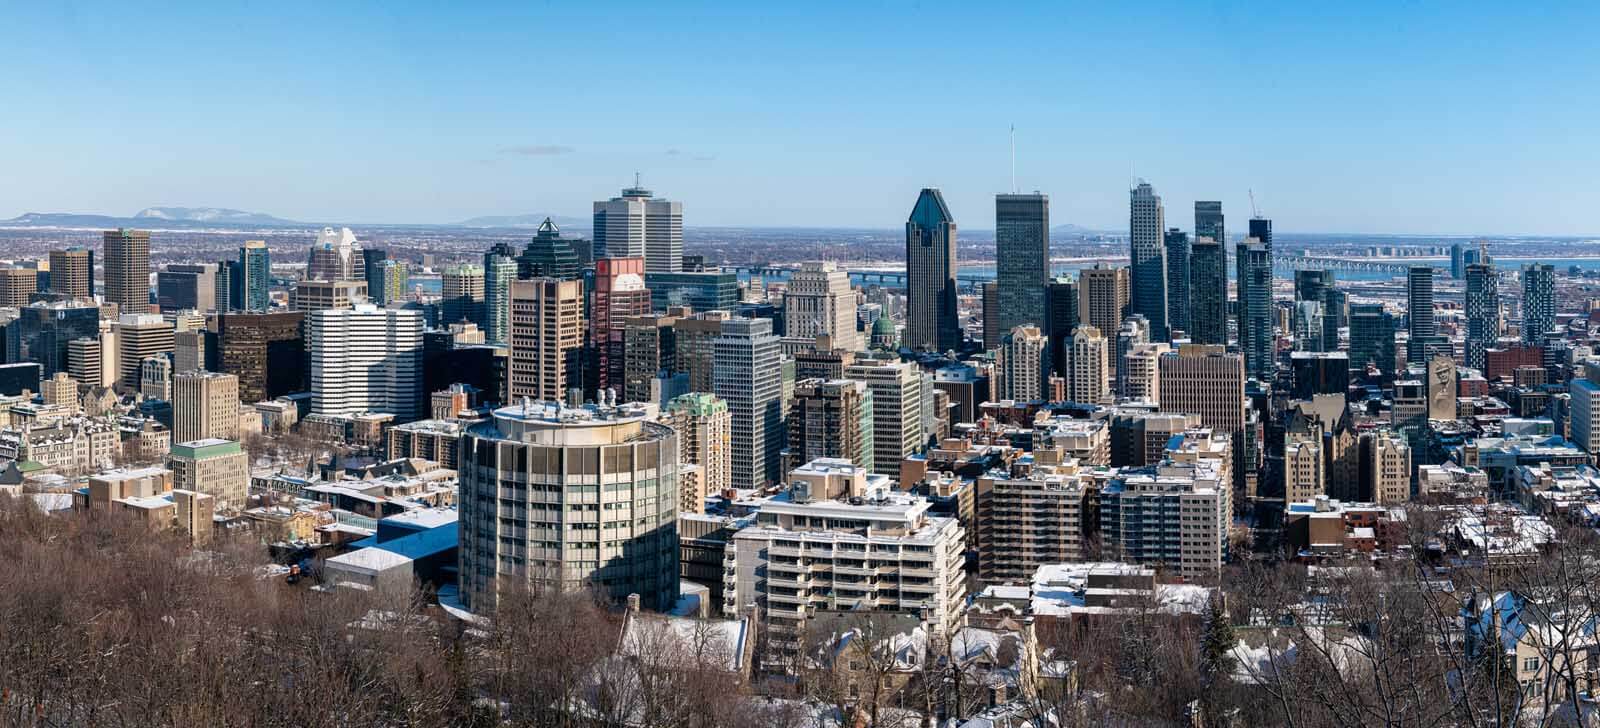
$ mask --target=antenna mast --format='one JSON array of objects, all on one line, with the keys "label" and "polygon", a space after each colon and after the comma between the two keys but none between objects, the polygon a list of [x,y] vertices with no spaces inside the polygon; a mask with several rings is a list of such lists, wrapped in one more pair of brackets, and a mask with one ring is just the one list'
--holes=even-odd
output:
[{"label": "antenna mast", "polygon": [[1252,216],[1258,219],[1261,217],[1259,209],[1257,206],[1253,193],[1253,188],[1247,188],[1248,193],[1252,210]]},{"label": "antenna mast", "polygon": [[1017,193],[1016,179],[1015,174],[1015,127],[1013,123],[1010,128],[1011,173],[1011,190],[1013,194]]}]

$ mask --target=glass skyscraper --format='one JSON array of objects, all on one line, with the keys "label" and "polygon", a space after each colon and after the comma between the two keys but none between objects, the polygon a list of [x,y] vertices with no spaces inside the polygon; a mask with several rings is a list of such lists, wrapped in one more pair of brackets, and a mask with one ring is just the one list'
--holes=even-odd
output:
[{"label": "glass skyscraper", "polygon": [[1150,184],[1141,181],[1130,193],[1130,298],[1129,313],[1143,315],[1149,323],[1151,341],[1167,341],[1169,337],[1167,314],[1167,261],[1164,237],[1164,215],[1161,200]]},{"label": "glass skyscraper", "polygon": [[1176,228],[1172,228],[1166,232],[1164,241],[1166,250],[1167,266],[1168,323],[1171,330],[1189,332],[1192,326],[1190,317],[1192,309],[1191,290],[1191,243],[1188,234]]},{"label": "glass skyscraper", "polygon": [[1556,327],[1555,319],[1556,305],[1554,286],[1554,266],[1547,264],[1529,264],[1522,269],[1522,317],[1521,336],[1523,341],[1529,343],[1540,343],[1545,335]]},{"label": "glass skyscraper", "polygon": [[906,252],[908,281],[907,304],[907,327],[903,344],[909,348],[940,352],[961,349],[962,335],[957,306],[957,285],[956,225],[938,189],[924,187],[906,224]]},{"label": "glass skyscraper", "polygon": [[1408,273],[1407,312],[1409,341],[1407,351],[1407,362],[1413,364],[1427,362],[1426,351],[1427,344],[1433,342],[1437,329],[1434,315],[1433,288],[1434,269],[1429,266],[1411,266]]},{"label": "glass skyscraper", "polygon": [[502,344],[509,340],[509,286],[511,281],[517,278],[518,268],[515,250],[508,244],[502,242],[495,244],[483,257],[484,281],[484,330],[486,341],[492,344]]},{"label": "glass skyscraper", "polygon": [[1500,305],[1498,291],[1499,275],[1492,263],[1473,263],[1466,266],[1465,310],[1467,321],[1467,332],[1465,344],[1465,360],[1468,367],[1482,370],[1484,366],[1484,351],[1500,336]]},{"label": "glass skyscraper", "polygon": [[996,196],[996,237],[998,324],[1002,333],[1023,325],[1042,326],[1045,322],[1045,288],[1049,274],[1049,229],[1048,196],[1037,192],[1030,194],[1001,194]]},{"label": "glass skyscraper", "polygon": [[1190,248],[1190,295],[1192,303],[1189,335],[1192,341],[1203,344],[1227,344],[1227,258],[1225,246],[1221,241],[1203,235],[1196,239]]},{"label": "glass skyscraper", "polygon": [[1275,369],[1274,353],[1275,337],[1272,282],[1273,273],[1271,220],[1253,217],[1249,222],[1249,236],[1239,244],[1237,255],[1238,277],[1238,309],[1240,346],[1245,356],[1247,372],[1261,380],[1269,379]]}]

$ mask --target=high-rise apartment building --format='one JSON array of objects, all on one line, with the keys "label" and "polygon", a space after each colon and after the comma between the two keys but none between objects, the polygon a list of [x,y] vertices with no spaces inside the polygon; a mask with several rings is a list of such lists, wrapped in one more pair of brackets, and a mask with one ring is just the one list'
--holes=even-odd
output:
[{"label": "high-rise apartment building", "polygon": [[962,337],[957,304],[957,262],[956,224],[938,189],[923,188],[906,224],[907,292],[907,327],[903,340],[905,346],[917,350],[941,352],[960,349]]},{"label": "high-rise apartment building", "polygon": [[829,335],[836,347],[849,351],[864,350],[856,324],[856,296],[851,287],[848,272],[841,270],[832,262],[817,263],[805,263],[800,270],[791,274],[784,296],[784,311],[785,331],[787,336],[813,338],[819,335]]},{"label": "high-rise apartment building", "polygon": [[1410,266],[1408,274],[1407,301],[1407,311],[1409,339],[1407,349],[1407,363],[1420,364],[1427,360],[1427,343],[1432,341],[1437,333],[1434,311],[1433,282],[1434,270],[1431,266],[1421,265]]},{"label": "high-rise apartment building", "polygon": [[873,472],[897,478],[901,459],[920,450],[930,435],[924,428],[923,411],[926,398],[933,395],[927,391],[919,368],[913,363],[896,359],[862,359],[845,369],[845,378],[866,383],[871,393],[873,420]]},{"label": "high-rise apartment building", "polygon": [[1135,402],[1159,403],[1161,398],[1160,358],[1171,350],[1168,343],[1141,343],[1134,345],[1122,355],[1122,364],[1119,368],[1120,373],[1119,386],[1123,392],[1123,396]]},{"label": "high-rise apartment building", "polygon": [[397,420],[406,421],[421,418],[423,411],[422,335],[425,325],[422,311],[380,308],[364,303],[351,309],[314,311],[306,315],[306,345],[313,413],[321,415],[352,415],[373,412],[393,414]]},{"label": "high-rise apartment building", "polygon": [[1177,228],[1166,230],[1164,238],[1167,266],[1168,325],[1171,330],[1189,333],[1192,327],[1191,316],[1193,306],[1191,281],[1192,277],[1192,247],[1188,234]]},{"label": "high-rise apartment building", "polygon": [[622,196],[593,203],[594,254],[596,258],[643,258],[648,272],[677,272],[682,270],[683,242],[682,203],[653,197],[652,191],[636,186],[622,190]]},{"label": "high-rise apartment building", "polygon": [[168,458],[167,467],[172,471],[174,488],[207,494],[215,497],[217,509],[235,510],[244,508],[247,500],[250,474],[248,456],[237,441],[217,439],[204,439],[196,441],[173,443]]},{"label": "high-rise apartment building", "polygon": [[[1261,380],[1271,379],[1275,370],[1276,333],[1272,292],[1272,254],[1270,246],[1256,238],[1249,238],[1240,245],[1239,315],[1240,325],[1239,331],[1240,345],[1249,374]],[[1266,221],[1252,219],[1251,225]]]},{"label": "high-rise apartment building", "polygon": [[1091,325],[1080,325],[1072,336],[1070,361],[1071,373],[1068,383],[1068,401],[1085,404],[1100,404],[1110,397],[1111,347],[1099,328]]},{"label": "high-rise apartment building", "polygon": [[796,382],[787,421],[789,466],[796,467],[823,458],[844,460],[870,472],[875,468],[875,419],[871,391],[865,382],[841,379],[804,379]]},{"label": "high-rise apartment building", "polygon": [[388,250],[379,248],[363,247],[360,252],[363,263],[363,271],[370,297],[376,305],[384,305],[385,301],[380,299],[384,290],[384,281],[382,277],[382,266],[388,261]]},{"label": "high-rise apartment building", "polygon": [[362,249],[353,232],[348,227],[338,230],[328,227],[321,231],[312,245],[308,255],[308,264],[305,276],[307,280],[346,281],[366,281],[365,264]]},{"label": "high-rise apartment building", "polygon": [[643,280],[648,261],[641,257],[608,257],[595,260],[592,295],[590,305],[590,330],[589,339],[592,350],[591,378],[583,383],[587,395],[606,388],[622,389],[625,379],[624,329],[627,318],[646,315],[652,311],[650,293]]},{"label": "high-rise apartment building", "polygon": [[237,265],[230,280],[230,289],[238,291],[238,295],[232,302],[232,307],[236,310],[248,312],[266,312],[270,307],[271,268],[270,251],[265,241],[247,241],[240,247]]},{"label": "high-rise apartment building", "polygon": [[469,427],[461,439],[459,587],[466,608],[479,613],[493,612],[500,585],[508,581],[572,592],[598,584],[613,601],[638,593],[649,609],[668,609],[678,598],[678,437],[671,428],[651,421],[645,408],[596,406],[569,408],[556,402],[526,402],[494,411],[492,418]]},{"label": "high-rise apartment building", "polygon": [[1049,349],[1048,340],[1036,326],[1027,325],[1014,327],[1003,339],[996,353],[995,369],[996,397],[1003,400],[1032,401],[1049,399],[1046,384],[1048,380]]},{"label": "high-rise apartment building", "polygon": [[721,322],[721,333],[713,342],[713,392],[727,402],[732,416],[732,486],[739,488],[763,487],[780,480],[781,452],[785,443],[783,428],[781,354],[779,337],[773,333],[772,321],[768,319],[732,318]]},{"label": "high-rise apartment building", "polygon": [[1179,347],[1178,351],[1164,354],[1160,360],[1160,411],[1199,415],[1203,426],[1225,434],[1237,433],[1245,425],[1245,371],[1243,359],[1239,354],[1228,353],[1222,346],[1190,344]]},{"label": "high-rise apartment building", "polygon": [[1464,298],[1467,329],[1465,344],[1465,361],[1467,366],[1481,371],[1484,367],[1484,353],[1502,334],[1502,323],[1499,294],[1499,273],[1492,263],[1475,263],[1465,266],[1466,281]]},{"label": "high-rise apartment building", "polygon": [[506,343],[509,330],[509,282],[518,278],[516,253],[509,244],[502,242],[496,244],[484,255],[483,266],[484,275],[483,282],[484,287],[482,325],[487,341],[492,344]]},{"label": "high-rise apartment building", "polygon": [[1411,450],[1405,438],[1391,430],[1380,430],[1362,433],[1359,442],[1359,459],[1362,469],[1361,480],[1371,485],[1370,497],[1374,502],[1385,505],[1403,504],[1411,499]]},{"label": "high-rise apartment building", "polygon": [[483,268],[477,265],[458,265],[447,267],[441,275],[441,289],[440,322],[445,325],[461,322],[472,322],[482,327],[484,322],[483,309],[485,294],[485,273]]},{"label": "high-rise apartment building", "polygon": [[180,443],[208,439],[240,440],[240,401],[238,393],[238,378],[233,375],[196,371],[176,373],[173,378],[173,395],[172,399],[173,419],[171,434],[173,440]]},{"label": "high-rise apartment building", "polygon": [[118,342],[118,386],[125,391],[136,391],[140,388],[142,363],[144,359],[156,356],[171,356],[174,349],[174,325],[158,314],[145,313],[141,314],[122,314],[115,328]]},{"label": "high-rise apartment building", "polygon": [[1556,301],[1554,285],[1554,267],[1549,264],[1529,264],[1522,268],[1522,311],[1521,338],[1526,343],[1541,343],[1546,334],[1556,328]]},{"label": "high-rise apartment building", "polygon": [[981,303],[982,346],[986,350],[992,350],[999,346],[1001,341],[1007,330],[1001,327],[999,284],[995,281],[986,281],[979,284]]},{"label": "high-rise apartment building", "polygon": [[1130,193],[1130,292],[1129,313],[1144,315],[1150,323],[1152,340],[1164,341],[1169,339],[1167,272],[1168,261],[1164,241],[1164,214],[1161,199],[1149,184],[1141,181]]},{"label": "high-rise apartment building", "polygon": [[1126,355],[1137,346],[1151,342],[1149,323],[1142,315],[1133,315],[1124,319],[1122,328],[1115,335],[1114,339],[1108,338],[1111,350],[1108,368],[1112,370],[1113,386],[1113,393],[1119,397],[1127,395],[1126,386],[1128,378],[1126,369],[1127,363]]},{"label": "high-rise apartment building", "polygon": [[1194,235],[1196,239],[1203,238],[1208,238],[1220,245],[1226,246],[1227,239],[1225,229],[1225,221],[1221,201],[1196,201],[1194,205]]},{"label": "high-rise apartment building", "polygon": [[1040,565],[1088,559],[1088,546],[1099,525],[1093,521],[1099,488],[1093,469],[1062,458],[1057,450],[1035,449],[1036,464],[1026,473],[1014,475],[995,470],[976,478],[974,502],[979,579],[993,583],[1010,582],[1027,583]]},{"label": "high-rise apartment building", "polygon": [[38,271],[32,268],[12,267],[2,267],[0,271],[0,308],[7,307],[22,307],[29,304],[31,296],[37,291]]},{"label": "high-rise apartment building", "polygon": [[1105,264],[1097,264],[1093,267],[1081,270],[1079,274],[1078,287],[1079,296],[1078,315],[1079,323],[1094,327],[1100,331],[1114,333],[1120,330],[1129,305],[1130,297],[1129,289],[1130,285],[1128,269],[1111,267]]},{"label": "high-rise apartment building", "polygon": [[732,416],[726,402],[710,393],[701,392],[676,396],[663,408],[660,421],[673,429],[678,436],[680,472],[680,512],[704,513],[706,497],[720,494],[732,485]]},{"label": "high-rise apartment building", "polygon": [[566,401],[569,389],[581,387],[584,332],[584,297],[582,281],[549,278],[513,281],[510,286],[510,356],[508,366],[508,402],[526,397],[546,401]]},{"label": "high-rise apartment building", "polygon": [[305,340],[301,328],[306,314],[298,310],[273,313],[230,313],[217,316],[217,345],[220,371],[239,377],[239,396],[242,402],[255,403],[304,390],[306,362]]},{"label": "high-rise apartment building", "polygon": [[49,254],[50,276],[50,291],[59,295],[74,299],[87,299],[93,297],[94,251],[83,247],[71,247],[64,250],[52,250]]},{"label": "high-rise apartment building", "polygon": [[124,229],[103,232],[104,302],[118,305],[119,313],[141,314],[149,311],[150,297],[150,235],[148,231]]},{"label": "high-rise apartment building", "polygon": [[996,196],[996,249],[998,297],[998,325],[1000,331],[1007,332],[1024,325],[1043,327],[1046,322],[1045,288],[1050,272],[1049,247],[1049,200],[1047,195],[1037,192],[1029,194],[1001,194]]},{"label": "high-rise apartment building", "polygon": [[[409,283],[409,267],[404,261],[386,259],[377,263],[375,268],[368,271],[369,286],[368,291],[369,298],[375,305],[386,305],[406,300]],[[375,290],[372,286],[377,285]],[[509,303],[507,298],[507,308]]]},{"label": "high-rise apartment building", "polygon": [[[1200,234],[1192,244],[1190,256],[1190,293],[1191,303],[1189,336],[1194,343],[1209,344],[1226,344],[1228,339],[1228,281],[1226,248],[1219,240]],[[1221,227],[1220,211],[1215,225]]]},{"label": "high-rise apartment building", "polygon": [[1120,472],[1103,489],[1100,496],[1100,527],[1103,551],[1119,560],[1137,563],[1166,565],[1188,580],[1215,578],[1227,553],[1228,526],[1231,522],[1230,487],[1225,463],[1212,457],[1181,461],[1169,458],[1155,465]]},{"label": "high-rise apartment building", "polygon": [[521,280],[542,277],[555,278],[561,280],[579,279],[582,264],[569,239],[562,237],[558,227],[547,217],[517,259],[518,270],[517,275]]}]

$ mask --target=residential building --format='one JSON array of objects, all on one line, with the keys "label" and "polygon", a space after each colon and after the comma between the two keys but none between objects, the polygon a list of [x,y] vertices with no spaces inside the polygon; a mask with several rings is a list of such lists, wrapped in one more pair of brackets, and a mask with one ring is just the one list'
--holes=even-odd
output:
[{"label": "residential building", "polygon": [[996,398],[1023,401],[1046,400],[1048,396],[1045,386],[1048,375],[1048,340],[1035,325],[1020,325],[1007,332],[996,352],[995,368]]},{"label": "residential building", "polygon": [[1168,326],[1172,331],[1183,331],[1187,336],[1192,327],[1191,316],[1193,304],[1191,289],[1192,265],[1192,247],[1188,234],[1176,228],[1166,230],[1164,241],[1167,264]]},{"label": "residential building", "polygon": [[1099,517],[1103,552],[1116,559],[1137,563],[1167,566],[1188,581],[1216,579],[1227,551],[1229,525],[1231,521],[1230,488],[1223,462],[1208,457],[1185,462],[1168,459],[1157,465],[1121,471],[1101,491]]},{"label": "residential building", "polygon": [[1079,271],[1078,289],[1079,293],[1078,324],[1091,326],[1103,333],[1120,331],[1129,305],[1130,295],[1129,290],[1130,282],[1127,268],[1114,268],[1099,262],[1093,267]]},{"label": "residential building", "polygon": [[1110,376],[1111,368],[1109,344],[1098,328],[1092,325],[1080,325],[1072,336],[1070,361],[1071,373],[1068,383],[1068,401],[1084,404],[1101,404],[1110,396]]},{"label": "residential building", "polygon": [[1036,463],[1027,473],[1015,474],[994,470],[977,478],[975,499],[976,547],[978,555],[978,578],[989,583],[1023,583],[1043,564],[1085,560],[1090,555],[1087,546],[1099,527],[1095,507],[1100,481],[1108,478],[1111,471],[1094,469],[1071,460],[1061,460],[1057,450],[1035,450]]},{"label": "residential building", "polygon": [[1170,344],[1162,343],[1143,343],[1134,345],[1122,356],[1121,377],[1118,382],[1125,398],[1137,402],[1159,403],[1161,398],[1160,373],[1160,358],[1171,350]]},{"label": "residential building", "polygon": [[1434,314],[1433,280],[1434,268],[1423,265],[1414,265],[1409,268],[1407,283],[1407,313],[1409,338],[1407,350],[1407,362],[1413,364],[1419,364],[1427,361],[1426,342],[1432,341],[1438,331]]},{"label": "residential building", "polygon": [[511,281],[517,279],[518,264],[516,251],[507,243],[499,242],[484,254],[483,266],[484,274],[484,290],[482,322],[487,343],[502,345],[508,341],[510,308],[509,299],[509,286]]},{"label": "residential building", "polygon": [[821,459],[833,459],[846,461],[866,471],[875,472],[875,414],[871,390],[866,382],[843,379],[805,379],[796,382],[792,402],[786,422],[788,430],[788,465],[794,467]]},{"label": "residential building", "polygon": [[1275,348],[1276,340],[1272,280],[1272,252],[1270,241],[1270,220],[1251,219],[1250,224],[1253,232],[1260,226],[1269,236],[1267,241],[1253,236],[1240,244],[1238,252],[1240,277],[1237,283],[1239,291],[1238,307],[1240,348],[1244,355],[1246,369],[1250,375],[1262,380],[1271,379],[1275,370]]},{"label": "residential building", "polygon": [[1465,363],[1467,367],[1482,370],[1485,364],[1484,357],[1485,350],[1500,338],[1502,331],[1502,323],[1499,294],[1499,272],[1491,263],[1475,263],[1466,266],[1465,307],[1467,326],[1465,345]]},{"label": "residential building", "polygon": [[1555,329],[1556,299],[1554,285],[1554,267],[1549,264],[1530,264],[1522,267],[1522,311],[1521,336],[1525,343],[1541,343],[1546,334]]},{"label": "residential building", "polygon": [[1361,435],[1359,442],[1362,482],[1370,484],[1369,490],[1372,500],[1383,505],[1403,504],[1411,499],[1411,483],[1412,459],[1411,450],[1405,438],[1391,430],[1368,431]]},{"label": "residential building", "polygon": [[[270,251],[266,243],[258,240],[245,242],[240,249],[237,263],[229,274],[231,307],[235,310],[250,312],[266,312],[270,306],[271,266]],[[233,289],[239,292],[237,297],[232,296]]]},{"label": "residential building", "polygon": [[732,486],[732,415],[727,402],[712,394],[703,392],[681,395],[672,399],[662,411],[660,421],[669,426],[677,433],[679,449],[679,511],[689,513],[704,513],[706,498],[723,492]]},{"label": "residential building", "polygon": [[210,439],[240,440],[240,415],[239,380],[235,375],[198,371],[183,371],[174,375],[172,404],[173,416],[171,437],[179,443]]},{"label": "residential building", "polygon": [[893,359],[863,359],[847,368],[845,378],[866,383],[871,394],[873,453],[872,472],[892,476],[898,475],[900,460],[920,450],[930,434],[924,427],[923,411],[926,397],[932,396],[925,391],[925,383],[918,367],[914,363]]}]

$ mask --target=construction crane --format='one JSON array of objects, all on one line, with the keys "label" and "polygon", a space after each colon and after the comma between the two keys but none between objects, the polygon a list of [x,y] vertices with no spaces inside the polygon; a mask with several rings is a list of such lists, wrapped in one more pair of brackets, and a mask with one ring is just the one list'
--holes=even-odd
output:
[{"label": "construction crane", "polygon": [[1253,218],[1259,219],[1262,217],[1259,209],[1257,206],[1253,193],[1253,188],[1247,188],[1247,190],[1249,197]]}]

